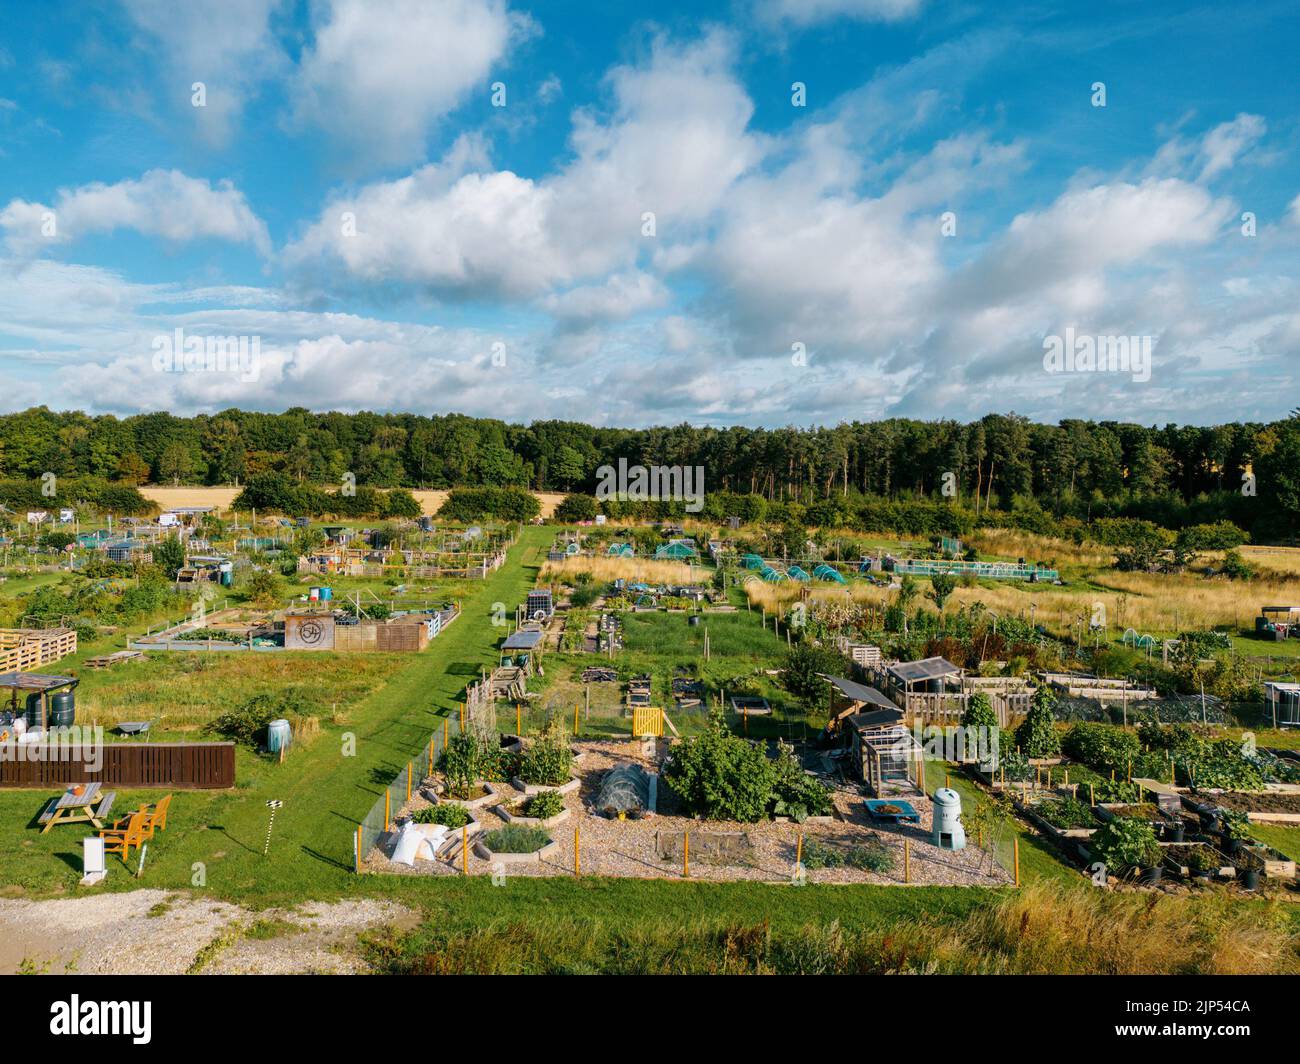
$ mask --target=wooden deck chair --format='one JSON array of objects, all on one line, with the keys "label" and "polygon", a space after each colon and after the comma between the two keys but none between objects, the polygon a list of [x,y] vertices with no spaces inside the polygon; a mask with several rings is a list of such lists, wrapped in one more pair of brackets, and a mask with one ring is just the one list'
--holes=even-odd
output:
[{"label": "wooden deck chair", "polygon": [[145,839],[152,839],[155,830],[165,830],[167,823],[167,816],[172,795],[168,794],[156,804],[143,806],[140,811],[145,815],[143,830]]},{"label": "wooden deck chair", "polygon": [[132,814],[125,822],[125,827],[114,826],[113,828],[101,830],[98,834],[105,843],[105,854],[119,854],[124,861],[129,857],[131,848],[141,846],[144,841],[144,824],[147,814],[142,811]]}]

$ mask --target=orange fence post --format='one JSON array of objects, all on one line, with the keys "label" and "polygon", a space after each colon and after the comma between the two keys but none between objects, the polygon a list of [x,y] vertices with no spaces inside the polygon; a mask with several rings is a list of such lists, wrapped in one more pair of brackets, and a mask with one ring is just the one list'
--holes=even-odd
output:
[{"label": "orange fence post", "polygon": [[684,833],[684,854],[683,877],[689,877],[689,830]]},{"label": "orange fence post", "polygon": [[575,702],[574,713],[574,718],[573,735],[576,737],[579,731],[579,717],[580,705]]},{"label": "orange fence post", "polygon": [[517,702],[516,705],[517,727],[516,734],[522,736],[522,704]]},{"label": "orange fence post", "polygon": [[386,789],[385,794],[385,831],[389,831],[391,820],[390,814],[391,796],[391,791]]},{"label": "orange fence post", "polygon": [[444,718],[444,725],[443,729],[444,733],[443,740],[445,749],[449,740],[449,718]]},{"label": "orange fence post", "polygon": [[797,840],[796,859],[796,866],[801,864],[802,849],[804,840],[802,830],[798,836]]}]

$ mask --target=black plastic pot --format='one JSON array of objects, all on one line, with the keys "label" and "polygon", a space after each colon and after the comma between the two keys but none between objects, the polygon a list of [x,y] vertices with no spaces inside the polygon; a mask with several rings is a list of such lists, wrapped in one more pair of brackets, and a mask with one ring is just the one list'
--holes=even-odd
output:
[{"label": "black plastic pot", "polygon": [[1246,844],[1245,840],[1239,839],[1229,839],[1227,843],[1229,854],[1237,854],[1242,851]]},{"label": "black plastic pot", "polygon": [[1255,891],[1259,889],[1261,880],[1261,871],[1257,868],[1249,868],[1241,870],[1241,878],[1243,889],[1250,891]]},{"label": "black plastic pot", "polygon": [[1175,843],[1183,843],[1185,834],[1185,823],[1180,820],[1170,824],[1166,827],[1166,836],[1169,841]]},{"label": "black plastic pot", "polygon": [[1138,880],[1139,884],[1145,886],[1154,886],[1159,884],[1162,880],[1163,870],[1162,866],[1158,865],[1141,869],[1139,873]]}]

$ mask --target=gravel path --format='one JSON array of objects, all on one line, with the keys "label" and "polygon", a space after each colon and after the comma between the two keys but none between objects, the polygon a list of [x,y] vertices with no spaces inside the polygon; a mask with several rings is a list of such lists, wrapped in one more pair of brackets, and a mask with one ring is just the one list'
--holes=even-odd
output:
[{"label": "gravel path", "polygon": [[309,903],[292,910],[251,911],[231,904],[160,890],[142,890],[46,901],[0,900],[0,973],[9,974],[25,969],[51,973],[106,974],[183,974],[192,970],[226,974],[354,973],[366,970],[355,950],[357,933],[381,925],[415,926],[416,915],[397,905],[365,899],[330,904]]},{"label": "gravel path", "polygon": [[[793,878],[798,837],[835,846],[859,846],[874,840],[890,848],[895,857],[893,870],[880,874],[844,867],[807,871],[808,882],[904,885],[904,839],[910,840],[910,883],[914,885],[1001,885],[1011,878],[973,844],[959,853],[940,849],[930,844],[930,801],[911,799],[921,815],[921,825],[883,828],[869,822],[857,787],[841,787],[834,792],[836,819],[830,823],[778,823],[742,824],[700,821],[667,813],[639,820],[615,821],[589,812],[604,772],[617,764],[636,761],[653,768],[652,762],[642,757],[640,742],[588,741],[574,744],[585,754],[578,767],[583,787],[564,799],[573,816],[550,832],[558,847],[540,862],[497,866],[506,875],[553,876],[574,874],[575,828],[580,829],[582,874],[644,878],[681,878],[683,869],[679,860],[667,862],[659,858],[655,833],[690,831],[693,838],[689,877],[700,880],[790,882]],[[388,859],[394,836],[384,836],[365,862],[368,871],[415,875],[456,875],[463,869],[458,845],[453,856],[437,861],[420,860],[413,866],[396,865]],[[700,835],[711,832],[742,832],[749,840],[747,855],[737,863],[722,864],[702,859]],[[491,875],[494,867],[473,853],[472,846],[467,868],[471,875]],[[490,806],[475,811],[485,831],[503,825]],[[418,797],[399,816],[429,803]]]}]

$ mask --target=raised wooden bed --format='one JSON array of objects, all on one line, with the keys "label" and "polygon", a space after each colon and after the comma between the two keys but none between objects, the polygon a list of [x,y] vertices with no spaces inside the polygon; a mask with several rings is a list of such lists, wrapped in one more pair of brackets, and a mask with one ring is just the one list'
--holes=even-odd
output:
[{"label": "raised wooden bed", "polygon": [[570,818],[572,812],[567,808],[563,809],[557,814],[551,817],[543,819],[519,814],[512,814],[507,805],[503,803],[494,807],[494,813],[507,823],[544,829],[548,829],[561,823]]},{"label": "raised wooden bed", "polygon": [[499,862],[508,864],[521,863],[537,863],[558,849],[558,843],[553,839],[536,851],[525,853],[498,853],[490,849],[479,836],[474,842],[474,852],[480,857],[490,862]]},{"label": "raised wooden bed", "polygon": [[512,778],[511,783],[514,788],[527,796],[534,795],[543,791],[554,790],[565,796],[577,790],[581,784],[581,778],[575,775],[570,778],[566,783],[559,785],[539,784],[541,785],[527,784],[521,779],[517,777]]},{"label": "raised wooden bed", "polygon": [[1181,843],[1160,843],[1164,860],[1164,866],[1170,871],[1184,879],[1193,879],[1189,866],[1181,863],[1180,856],[1170,852],[1176,849],[1206,849],[1211,851],[1221,863],[1211,871],[1210,877],[1234,878],[1236,874],[1235,867],[1228,858],[1216,851],[1206,843],[1190,842]]},{"label": "raised wooden bed", "polygon": [[503,791],[500,785],[484,781],[479,781],[479,786],[486,792],[474,799],[460,799],[446,793],[446,786],[445,782],[437,784],[435,788],[435,794],[438,802],[443,802],[462,805],[471,810],[482,808],[498,800]]}]

